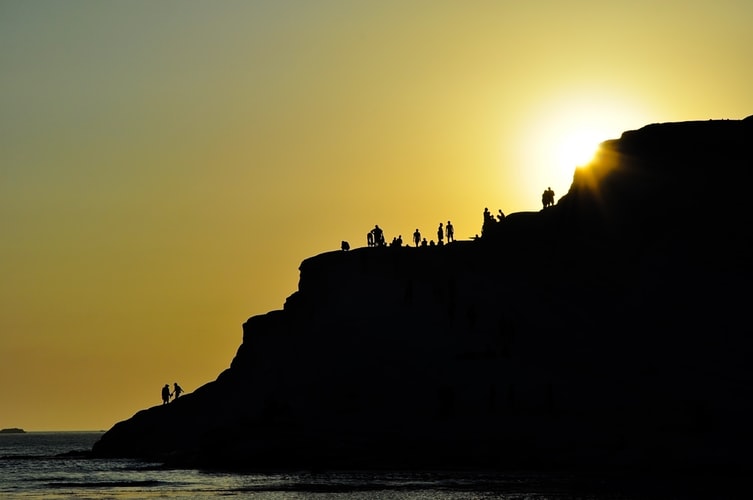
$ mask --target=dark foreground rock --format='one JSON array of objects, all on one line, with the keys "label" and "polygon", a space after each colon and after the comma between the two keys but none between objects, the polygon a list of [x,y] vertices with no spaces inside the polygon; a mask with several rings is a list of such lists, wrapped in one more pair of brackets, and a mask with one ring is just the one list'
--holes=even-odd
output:
[{"label": "dark foreground rock", "polygon": [[620,139],[605,142],[597,159],[586,169],[576,170],[570,191],[554,206],[540,212],[518,213],[484,228],[481,239],[428,248],[363,248],[317,255],[301,263],[299,289],[288,298],[283,309],[250,318],[243,326],[243,342],[231,364],[216,380],[170,404],[147,409],[112,427],[93,448],[94,455],[158,459],[177,465],[242,468],[552,468],[573,467],[621,470],[751,470],[753,343],[749,312],[752,261],[749,241],[753,212],[748,192],[753,174],[753,119],[737,120],[657,124],[624,133]]}]

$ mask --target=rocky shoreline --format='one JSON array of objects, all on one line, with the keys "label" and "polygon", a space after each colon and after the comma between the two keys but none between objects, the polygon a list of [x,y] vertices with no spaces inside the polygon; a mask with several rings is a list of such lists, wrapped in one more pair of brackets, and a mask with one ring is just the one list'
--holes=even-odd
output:
[{"label": "rocky shoreline", "polygon": [[230,367],[208,384],[170,404],[144,410],[111,428],[93,447],[93,456],[152,458],[186,466],[244,468],[503,468],[507,469],[600,468],[615,470],[751,470],[753,401],[748,397],[753,345],[747,314],[747,292],[753,273],[748,243],[753,208],[745,193],[753,177],[753,118],[738,120],[653,124],[606,142],[592,164],[575,172],[571,189],[555,206],[536,212],[510,214],[477,239],[428,248],[361,248],[315,255],[301,263],[299,286],[281,310],[250,318],[243,326],[243,341]]}]

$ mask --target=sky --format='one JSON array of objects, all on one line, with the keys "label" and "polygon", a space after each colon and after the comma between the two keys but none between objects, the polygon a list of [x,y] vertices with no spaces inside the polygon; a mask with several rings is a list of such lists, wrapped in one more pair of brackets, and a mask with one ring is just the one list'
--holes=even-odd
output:
[{"label": "sky", "polygon": [[242,323],[251,316],[278,309],[297,288],[299,264],[308,257],[338,249],[344,239],[354,248],[364,246],[368,230],[379,223],[388,241],[399,234],[407,242],[416,228],[433,240],[439,223],[451,220],[458,240],[480,233],[484,207],[505,213],[540,210],[541,192],[550,185],[558,198],[568,191],[575,167],[586,162],[598,143],[653,122],[742,118],[753,114],[753,29],[753,3],[748,0],[649,1],[331,0],[0,1],[0,426],[39,430],[103,430],[160,401],[160,387],[177,382],[189,393],[226,370],[242,340]]}]

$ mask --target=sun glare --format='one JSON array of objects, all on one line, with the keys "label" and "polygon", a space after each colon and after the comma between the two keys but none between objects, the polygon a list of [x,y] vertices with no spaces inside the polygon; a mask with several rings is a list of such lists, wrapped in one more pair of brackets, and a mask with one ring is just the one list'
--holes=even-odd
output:
[{"label": "sun glare", "polygon": [[564,135],[558,144],[558,150],[554,153],[560,168],[571,174],[574,169],[588,164],[593,158],[601,142],[607,139],[604,135],[604,131],[583,128]]},{"label": "sun glare", "polygon": [[641,106],[629,103],[625,98],[580,90],[574,94],[562,95],[541,101],[531,113],[531,120],[521,132],[525,134],[521,141],[521,161],[527,166],[525,176],[521,179],[527,192],[536,193],[551,185],[558,197],[565,194],[571,185],[575,170],[588,164],[595,156],[601,143],[607,140],[618,138],[622,132],[646,123],[642,117]]}]

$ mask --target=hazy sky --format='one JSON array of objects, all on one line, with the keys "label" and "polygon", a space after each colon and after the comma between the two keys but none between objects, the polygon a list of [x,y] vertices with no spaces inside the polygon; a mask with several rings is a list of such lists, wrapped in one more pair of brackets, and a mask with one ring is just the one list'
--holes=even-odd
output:
[{"label": "hazy sky", "polygon": [[367,230],[379,223],[389,241],[399,233],[407,242],[416,228],[432,239],[440,222],[452,221],[459,239],[480,233],[483,208],[511,212],[540,210],[540,193],[550,185],[558,197],[566,192],[583,148],[649,123],[716,118],[740,119],[753,113],[753,4],[750,0],[646,1],[317,1],[192,1],[86,1],[0,0],[0,427],[20,426],[30,430],[104,429],[159,401],[161,385],[178,381],[189,393],[227,368],[242,338],[241,325],[249,316],[280,308],[297,287],[299,264],[304,258],[339,248],[341,239],[363,247]]}]

